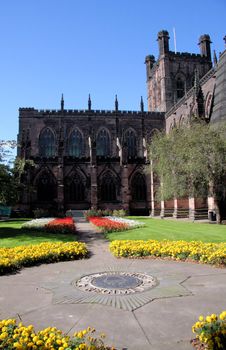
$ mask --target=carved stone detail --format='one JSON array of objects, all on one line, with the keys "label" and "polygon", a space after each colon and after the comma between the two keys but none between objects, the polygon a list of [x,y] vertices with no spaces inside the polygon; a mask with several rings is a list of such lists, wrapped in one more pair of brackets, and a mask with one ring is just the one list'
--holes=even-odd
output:
[{"label": "carved stone detail", "polygon": [[142,273],[113,272],[102,272],[84,276],[79,279],[72,282],[72,285],[77,288],[87,292],[94,292],[103,294],[114,295],[126,295],[134,293],[143,292],[157,286],[157,279],[153,276]]}]

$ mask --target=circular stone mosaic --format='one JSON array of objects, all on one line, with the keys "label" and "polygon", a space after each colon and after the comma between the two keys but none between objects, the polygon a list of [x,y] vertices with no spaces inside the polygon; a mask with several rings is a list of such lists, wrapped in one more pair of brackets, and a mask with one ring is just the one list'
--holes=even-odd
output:
[{"label": "circular stone mosaic", "polygon": [[72,282],[72,285],[84,291],[101,293],[102,294],[129,294],[137,292],[143,292],[157,285],[157,279],[153,276],[141,273],[114,272],[103,272],[101,273],[97,273],[81,277],[79,280]]}]

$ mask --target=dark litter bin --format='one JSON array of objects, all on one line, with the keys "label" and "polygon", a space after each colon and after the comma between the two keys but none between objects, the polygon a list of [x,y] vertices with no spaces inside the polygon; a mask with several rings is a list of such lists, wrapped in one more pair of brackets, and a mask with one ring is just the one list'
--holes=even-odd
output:
[{"label": "dark litter bin", "polygon": [[209,214],[209,220],[213,222],[214,221],[216,221],[216,213],[214,211],[210,211]]}]

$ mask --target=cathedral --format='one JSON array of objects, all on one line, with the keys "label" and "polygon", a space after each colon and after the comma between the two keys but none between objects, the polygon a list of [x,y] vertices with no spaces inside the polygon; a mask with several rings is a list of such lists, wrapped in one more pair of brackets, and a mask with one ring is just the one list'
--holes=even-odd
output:
[{"label": "cathedral", "polygon": [[211,200],[205,199],[174,199],[170,201],[158,203],[155,197],[158,181],[150,169],[150,161],[148,155],[148,146],[154,133],[158,130],[164,130],[168,132],[173,128],[188,123],[192,115],[205,119],[209,122],[216,122],[226,117],[226,95],[225,91],[226,75],[226,51],[220,54],[219,63],[215,53],[212,62],[210,36],[206,34],[201,36],[199,40],[200,54],[174,52],[169,50],[169,33],[164,30],[158,33],[159,56],[156,61],[153,55],[146,56],[146,62],[148,111],[144,111],[144,105],[141,97],[140,111],[128,111],[120,110],[116,95],[114,110],[93,110],[90,95],[86,110],[65,109],[63,95],[61,101],[60,108],[56,110],[39,110],[32,107],[19,109],[18,157],[27,160],[32,160],[34,165],[29,167],[23,176],[24,191],[21,196],[21,208],[28,212],[41,208],[49,211],[84,210],[89,208],[110,209],[124,209],[127,213],[139,215],[154,215],[195,218],[199,215],[206,216],[211,208]]}]

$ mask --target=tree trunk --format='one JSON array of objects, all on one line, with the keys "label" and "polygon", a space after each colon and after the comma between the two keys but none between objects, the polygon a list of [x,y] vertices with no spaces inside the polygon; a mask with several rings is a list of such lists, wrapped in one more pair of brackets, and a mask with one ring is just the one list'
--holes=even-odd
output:
[{"label": "tree trunk", "polygon": [[215,193],[214,195],[215,208],[216,216],[216,222],[217,224],[221,224],[222,220],[222,213],[220,203],[217,199],[217,197]]}]

